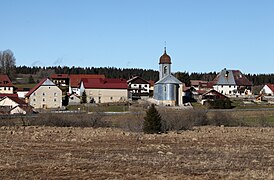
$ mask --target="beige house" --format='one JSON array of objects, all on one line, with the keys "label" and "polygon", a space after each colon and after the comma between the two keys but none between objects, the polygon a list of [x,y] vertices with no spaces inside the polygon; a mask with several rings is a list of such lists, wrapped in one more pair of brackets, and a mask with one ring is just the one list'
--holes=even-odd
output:
[{"label": "beige house", "polygon": [[43,109],[50,108],[61,108],[62,106],[62,92],[52,81],[47,78],[45,79],[44,79],[28,92],[25,97],[27,103],[28,103],[35,108],[45,108]]},{"label": "beige house", "polygon": [[127,81],[123,79],[111,79],[107,78],[89,79],[84,79],[86,78],[82,79],[80,87],[80,92],[82,96],[84,91],[85,91],[87,98],[87,103],[100,103],[119,102],[123,102],[128,100],[128,88]]}]

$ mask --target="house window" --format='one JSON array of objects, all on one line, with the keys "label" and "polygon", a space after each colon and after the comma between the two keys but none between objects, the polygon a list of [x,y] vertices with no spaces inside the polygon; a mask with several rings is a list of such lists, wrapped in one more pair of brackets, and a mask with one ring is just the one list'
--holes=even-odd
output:
[{"label": "house window", "polygon": [[37,95],[35,94],[37,93],[33,93],[33,96]]},{"label": "house window", "polygon": [[10,90],[10,87],[8,87],[8,90]]},{"label": "house window", "polygon": [[6,87],[4,87],[4,90],[6,90]]},{"label": "house window", "polygon": [[72,100],[74,100],[74,97],[69,98]]},{"label": "house window", "polygon": [[231,85],[229,85],[229,88],[231,88]]},{"label": "house window", "polygon": [[45,98],[43,98],[43,102],[45,102]]},{"label": "house window", "polygon": [[37,101],[35,100],[37,99],[33,99],[33,102]]},{"label": "house window", "polygon": [[49,88],[50,90],[50,87]]},{"label": "house window", "polygon": [[55,98],[57,95],[57,93],[54,93]]},{"label": "house window", "polygon": [[110,97],[110,100],[113,100],[113,97]]},{"label": "house window", "polygon": [[45,93],[43,91],[43,96],[45,96]]},{"label": "house window", "polygon": [[57,100],[58,99],[54,98],[54,102],[57,102]]},{"label": "house window", "polygon": [[231,94],[231,91],[229,91],[229,94]]}]

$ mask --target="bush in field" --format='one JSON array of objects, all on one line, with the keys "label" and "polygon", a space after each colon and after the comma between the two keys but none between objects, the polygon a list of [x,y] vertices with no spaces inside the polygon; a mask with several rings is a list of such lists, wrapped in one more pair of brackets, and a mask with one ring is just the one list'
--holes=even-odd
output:
[{"label": "bush in field", "polygon": [[239,120],[236,120],[238,119],[232,117],[230,114],[223,112],[214,112],[212,116],[210,121],[210,125],[221,126],[221,125],[228,126],[239,126],[244,124]]},{"label": "bush in field", "polygon": [[208,101],[206,102],[206,106],[210,109],[230,109],[232,108],[231,101],[228,99],[224,99],[226,100],[220,100]]},{"label": "bush in field", "polygon": [[146,116],[144,118],[143,129],[144,133],[153,134],[153,133],[157,133],[161,132],[161,117],[154,104],[152,104],[149,108],[146,113]]},{"label": "bush in field", "polygon": [[46,113],[44,114],[39,114],[38,118],[31,119],[29,123],[30,125],[43,126],[66,127],[110,127],[109,123],[102,120],[102,116],[103,115],[94,113],[95,114],[60,114]]},{"label": "bush in field", "polygon": [[203,110],[181,110],[163,109],[165,110],[161,111],[162,123],[162,130],[165,131],[169,131],[176,130],[174,131],[185,130],[189,130],[193,128],[193,126],[197,126],[208,125],[207,111]]}]

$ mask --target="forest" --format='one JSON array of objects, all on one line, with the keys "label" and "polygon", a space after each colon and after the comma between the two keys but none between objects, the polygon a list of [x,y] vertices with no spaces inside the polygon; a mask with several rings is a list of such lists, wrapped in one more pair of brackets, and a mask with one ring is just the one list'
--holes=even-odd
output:
[{"label": "forest", "polygon": [[[24,66],[15,66],[15,74],[35,75],[39,74],[40,78],[49,77],[52,73],[61,74],[104,74],[108,78],[120,78],[129,79],[134,76],[139,76],[147,80],[151,80],[158,81],[158,71],[149,69],[127,68],[105,67],[79,67],[71,66],[73,67],[63,66],[54,66],[44,67],[36,66],[32,67]],[[176,72],[172,74],[181,81],[189,85],[191,80],[202,80],[209,81],[213,80],[216,76],[218,72],[205,72],[201,73],[195,72],[190,73],[185,71],[183,72]],[[262,85],[268,83],[274,83],[274,74],[250,74],[245,74],[245,76],[252,82],[254,86],[258,85]]]}]

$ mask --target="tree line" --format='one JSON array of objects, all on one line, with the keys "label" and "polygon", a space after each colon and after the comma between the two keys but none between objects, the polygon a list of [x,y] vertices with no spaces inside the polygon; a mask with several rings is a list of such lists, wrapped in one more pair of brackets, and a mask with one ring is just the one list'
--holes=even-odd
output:
[{"label": "tree line", "polygon": [[[108,78],[118,78],[129,79],[134,76],[139,76],[143,78],[143,79],[157,81],[159,78],[159,72],[155,70],[151,70],[134,68],[127,68],[105,67],[79,67],[71,66],[73,67],[63,66],[54,66],[44,67],[36,66],[32,67],[24,66],[16,66],[15,69],[16,74],[27,74],[31,75],[38,74],[43,74],[40,76],[49,76],[53,73],[60,74],[104,74]],[[219,72],[208,72],[200,73],[194,72],[190,73],[185,71],[186,72],[175,72],[173,75],[181,81],[187,84],[185,85],[190,85],[190,80],[195,80],[212,81],[216,76]],[[249,74],[244,75],[255,85],[262,85],[268,83],[274,83],[274,74]]]},{"label": "tree line", "polygon": [[[6,74],[13,80],[20,74],[27,74],[31,76],[37,75],[42,78],[46,77],[50,77],[50,75],[54,73],[59,74],[104,74],[108,78],[118,78],[129,79],[134,76],[139,76],[143,78],[143,79],[156,81],[159,79],[159,75],[158,71],[149,69],[127,68],[105,67],[79,67],[71,66],[73,67],[63,66],[51,66],[47,67],[35,66],[31,67],[27,66],[16,66],[16,60],[12,51],[10,50],[6,50],[4,51],[0,51],[0,74]],[[190,85],[190,80],[197,80],[212,81],[216,76],[218,72],[210,72],[200,73],[194,72],[190,73],[185,71],[186,72],[175,72],[173,75],[181,81],[187,84],[185,85]],[[245,74],[248,79],[255,85],[262,85],[268,83],[274,83],[274,74],[252,74],[248,73],[250,74]]]}]

